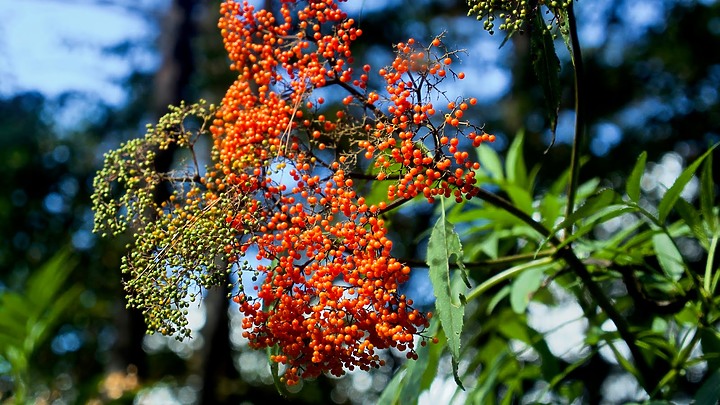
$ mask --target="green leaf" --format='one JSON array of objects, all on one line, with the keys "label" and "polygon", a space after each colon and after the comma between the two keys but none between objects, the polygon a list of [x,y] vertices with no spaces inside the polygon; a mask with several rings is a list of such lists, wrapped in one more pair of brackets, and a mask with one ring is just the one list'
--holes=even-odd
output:
[{"label": "green leaf", "polygon": [[703,224],[703,220],[699,211],[691,204],[683,199],[679,199],[676,203],[675,209],[680,215],[682,219],[690,229],[694,236],[707,251],[709,249],[710,243],[706,230]]},{"label": "green leaf", "polygon": [[560,67],[560,63],[555,51],[554,42],[552,35],[546,28],[543,13],[537,12],[533,21],[533,27],[530,38],[530,54],[533,68],[542,88],[545,101],[546,113],[550,123],[550,127],[553,135],[553,143],[555,134],[560,104],[560,82],[559,77]]},{"label": "green leaf", "polygon": [[577,192],[577,197],[579,200],[584,199],[595,193],[596,193],[598,187],[601,182],[600,178],[593,178],[583,183],[578,187]]},{"label": "green leaf", "polygon": [[509,184],[503,187],[503,188],[508,194],[512,203],[518,208],[524,212],[528,214],[532,214],[533,210],[533,201],[532,197],[526,188],[518,185],[513,184]]},{"label": "green leaf", "polygon": [[539,267],[543,270],[552,266],[555,264],[556,260],[551,257],[546,257],[526,262],[522,262],[517,265],[507,269],[488,278],[470,292],[467,297],[468,301],[470,301],[480,296],[492,288],[502,283],[531,269]]},{"label": "green leaf", "polygon": [[664,222],[687,184],[692,178],[696,170],[708,155],[710,155],[718,144],[715,144],[710,148],[683,171],[673,184],[667,191],[663,197],[658,207],[658,218],[660,222]]},{"label": "green leaf", "polygon": [[709,327],[701,328],[701,345],[703,353],[707,360],[708,364],[708,369],[713,370],[720,370],[720,332]]},{"label": "green leaf", "polygon": [[533,295],[541,285],[544,275],[545,267],[536,267],[527,270],[520,274],[513,282],[510,298],[512,308],[516,313],[520,314],[524,313]]},{"label": "green leaf", "polygon": [[637,203],[640,197],[640,186],[642,177],[645,169],[647,157],[647,152],[643,151],[638,158],[634,167],[629,177],[626,184],[626,192],[630,200]]},{"label": "green leaf", "polygon": [[667,276],[676,281],[680,279],[684,271],[684,261],[679,251],[671,238],[665,233],[656,233],[652,238],[652,242],[659,262],[661,267]]},{"label": "green leaf", "polygon": [[497,292],[488,302],[487,306],[486,315],[490,315],[498,304],[506,297],[510,294],[511,290],[511,286],[506,285]]},{"label": "green leaf", "polygon": [[614,201],[616,194],[614,190],[609,189],[605,189],[587,199],[582,206],[581,206],[574,212],[554,228],[552,234],[555,234],[559,230],[576,224],[580,220],[586,218],[607,207]]},{"label": "green leaf", "polygon": [[528,190],[529,185],[527,183],[528,175],[526,166],[523,155],[524,133],[520,130],[516,135],[508,150],[506,158],[505,169],[509,185],[513,185],[519,187],[524,190]]},{"label": "green leaf", "polygon": [[459,238],[452,225],[446,221],[443,207],[440,217],[434,227],[428,243],[427,258],[427,263],[429,267],[429,274],[436,299],[436,310],[442,328],[446,334],[448,346],[451,354],[455,379],[458,385],[462,386],[457,370],[460,358],[460,338],[463,326],[464,306],[461,301],[458,283],[451,282],[449,261],[452,255],[456,256],[458,263],[462,263],[462,251]]},{"label": "green leaf", "polygon": [[[416,349],[418,359],[413,361],[412,360],[405,363],[406,372],[403,379],[398,400],[399,404],[417,403],[417,400],[421,393],[429,388],[437,373],[438,365],[443,349],[443,345],[437,344],[429,344]],[[438,321],[432,319],[430,328],[426,331],[428,335],[441,337],[439,335]]]},{"label": "green leaf", "polygon": [[398,399],[399,399],[400,392],[405,374],[404,370],[399,372],[397,372],[387,385],[378,399],[376,403],[378,405],[395,405],[399,403]]},{"label": "green leaf", "polygon": [[[596,212],[585,219],[574,231],[571,235],[562,241],[562,243],[555,248],[560,248],[580,238],[595,229],[599,225],[612,219],[628,213],[632,213],[637,211],[636,207],[629,206],[622,204],[614,204],[603,208],[601,208]],[[614,242],[611,238],[606,240],[598,241],[604,246],[608,246]]]},{"label": "green leaf", "polygon": [[709,404],[717,404],[720,399],[720,370],[715,370],[706,380],[697,392],[694,398],[697,405]]},{"label": "green leaf", "polygon": [[486,144],[482,144],[477,147],[478,158],[481,165],[480,170],[488,174],[488,176],[496,180],[504,180],[504,175],[502,165],[499,157],[496,151]]},{"label": "green leaf", "polygon": [[32,272],[23,292],[6,291],[0,292],[0,356],[9,362],[16,382],[15,399],[20,403],[24,402],[24,387],[29,383],[27,375],[30,365],[29,360],[38,346],[44,343],[53,327],[57,325],[62,315],[76,301],[82,289],[78,286],[62,289],[76,262],[71,257],[69,250],[63,250],[55,255],[39,269]]},{"label": "green leaf", "polygon": [[712,158],[712,154],[708,156],[708,157],[703,167],[700,181],[701,185],[700,192],[700,205],[701,211],[711,233],[716,233],[720,227],[720,220],[714,211],[715,187],[713,179]]},{"label": "green leaf", "polygon": [[570,55],[573,65],[575,65],[575,61],[572,48],[572,41],[569,22],[568,9],[562,7],[558,7],[554,9],[557,20],[559,24],[560,32],[563,38],[565,44]]},{"label": "green leaf", "polygon": [[285,385],[281,380],[281,376],[279,374],[279,364],[276,362],[271,360],[271,356],[279,354],[280,350],[278,344],[266,348],[267,359],[269,363],[272,377],[274,385],[279,395],[286,398],[288,397],[288,392]]},{"label": "green leaf", "polygon": [[561,214],[563,205],[560,198],[556,194],[548,193],[543,196],[538,208],[541,214],[541,223],[547,228],[551,228],[554,226],[555,222]]},{"label": "green leaf", "polygon": [[487,369],[483,371],[478,379],[480,383],[468,396],[468,403],[481,404],[488,403],[494,391],[495,383],[498,377],[508,355],[505,351],[501,351]]},{"label": "green leaf", "polygon": [[[391,405],[416,403],[421,393],[429,389],[437,374],[439,362],[445,347],[443,344],[427,344],[427,345],[416,348],[418,359],[414,361],[407,361],[402,367],[394,376],[383,391],[380,397],[376,403],[379,405]],[[435,336],[442,341],[444,338],[443,332],[439,327],[437,318],[433,318],[429,328],[424,332],[431,336]]]}]

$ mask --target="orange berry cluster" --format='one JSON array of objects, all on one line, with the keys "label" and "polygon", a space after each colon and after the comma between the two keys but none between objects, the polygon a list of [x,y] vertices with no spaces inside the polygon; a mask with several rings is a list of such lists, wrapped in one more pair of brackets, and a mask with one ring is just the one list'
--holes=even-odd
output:
[{"label": "orange berry cluster", "polygon": [[461,81],[466,75],[462,72],[456,73],[450,69],[454,55],[443,50],[440,37],[436,37],[428,48],[419,48],[413,38],[397,45],[397,56],[390,67],[380,70],[379,74],[384,78],[389,96],[389,104],[386,115],[373,126],[367,124],[365,129],[371,134],[367,141],[359,141],[359,146],[365,150],[365,157],[374,161],[374,167],[379,170],[377,178],[384,181],[391,173],[399,176],[399,182],[388,187],[388,197],[390,201],[397,199],[406,200],[421,194],[431,203],[439,196],[449,197],[453,194],[458,203],[477,194],[475,174],[480,163],[471,161],[469,152],[459,150],[460,136],[466,136],[475,148],[483,142],[492,142],[496,138],[463,119],[468,107],[477,104],[476,98],[447,102],[447,112],[439,123],[432,119],[437,113],[430,97],[432,90],[437,90],[440,83],[450,74]]},{"label": "orange berry cluster", "polygon": [[[234,70],[239,74],[225,95],[210,129],[214,139],[214,168],[205,181],[211,193],[244,196],[226,215],[226,222],[240,233],[224,250],[232,262],[253,251],[260,265],[255,266],[257,285],[252,293],[243,290],[234,298],[244,316],[244,335],[254,348],[277,347],[272,360],[285,365],[284,381],[290,384],[328,372],[336,376],[355,368],[365,370],[383,365],[377,350],[396,348],[415,358],[416,339],[428,326],[430,316],[412,307],[412,301],[397,291],[408,279],[412,270],[390,255],[393,245],[381,214],[422,193],[431,202],[437,195],[470,198],[477,192],[475,172],[479,167],[458,145],[461,134],[476,145],[494,138],[463,119],[468,108],[476,103],[475,99],[448,101],[446,118],[437,122],[430,95],[446,77],[464,78],[450,68],[456,54],[440,50],[442,43],[439,37],[427,48],[418,48],[413,40],[397,45],[398,56],[391,66],[378,72],[386,84],[386,95],[368,90],[370,65],[354,71],[351,44],[363,34],[339,7],[336,0],[283,0],[278,15],[232,0],[222,3],[219,27]],[[388,182],[387,201],[370,204],[356,190],[356,154],[363,154],[375,167],[374,179]],[[331,119],[320,113],[324,98],[313,95],[314,90],[333,85],[346,93],[341,110]],[[340,141],[350,145],[351,151],[335,146]],[[363,114],[357,118],[358,105]]]}]

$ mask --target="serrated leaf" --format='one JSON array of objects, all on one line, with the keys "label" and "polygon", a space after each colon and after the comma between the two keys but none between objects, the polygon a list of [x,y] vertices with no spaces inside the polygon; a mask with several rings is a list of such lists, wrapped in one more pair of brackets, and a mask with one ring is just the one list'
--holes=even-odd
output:
[{"label": "serrated leaf", "polygon": [[658,218],[660,222],[664,222],[687,184],[692,178],[698,167],[704,160],[715,148],[719,144],[715,144],[710,148],[683,171],[673,184],[667,191],[663,197],[658,207]]},{"label": "serrated leaf", "polygon": [[476,148],[480,165],[480,171],[484,171],[490,177],[496,180],[504,180],[504,175],[501,161],[496,151],[486,144],[481,144]]},{"label": "serrated leaf", "polygon": [[524,134],[521,130],[516,135],[507,151],[505,167],[505,171],[509,185],[518,187],[527,190],[528,186],[527,182],[528,174],[523,154]]},{"label": "serrated leaf", "polygon": [[559,78],[560,66],[560,62],[556,54],[552,34],[546,29],[543,14],[537,11],[533,20],[533,27],[531,31],[530,44],[530,54],[533,68],[543,90],[545,101],[546,113],[549,120],[554,142],[554,140],[560,104],[560,82]]},{"label": "serrated leaf", "polygon": [[454,230],[452,224],[446,221],[443,208],[440,216],[433,229],[428,243],[427,256],[427,263],[429,267],[429,274],[436,299],[435,305],[440,324],[446,335],[449,350],[451,354],[455,379],[458,385],[462,386],[457,370],[460,358],[460,338],[463,326],[464,306],[460,300],[460,293],[458,283],[451,282],[450,265],[450,256],[456,256],[458,262],[462,262],[462,252],[458,235]]},{"label": "serrated leaf", "polygon": [[560,30],[559,30],[563,38],[563,40],[571,57],[573,65],[575,64],[574,55],[573,55],[569,20],[568,13],[568,9],[560,7],[554,9],[559,26]]},{"label": "serrated leaf", "polygon": [[673,241],[667,234],[659,232],[652,236],[652,241],[658,261],[665,274],[675,281],[680,279],[685,269],[683,258]]},{"label": "serrated leaf", "polygon": [[626,192],[630,200],[637,203],[640,197],[640,186],[642,177],[645,170],[646,163],[647,157],[647,152],[643,151],[638,158],[634,167],[626,183]]}]

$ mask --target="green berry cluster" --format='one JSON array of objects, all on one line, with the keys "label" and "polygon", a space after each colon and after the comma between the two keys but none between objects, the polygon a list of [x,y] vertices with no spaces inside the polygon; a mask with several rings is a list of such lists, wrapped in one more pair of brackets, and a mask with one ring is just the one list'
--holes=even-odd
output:
[{"label": "green berry cluster", "polygon": [[[127,228],[140,226],[152,218],[159,209],[154,202],[154,191],[159,184],[171,177],[172,173],[158,173],[153,166],[157,151],[166,149],[173,143],[181,147],[191,149],[198,137],[206,131],[205,124],[213,115],[215,107],[207,108],[205,101],[188,106],[182,103],[179,107],[170,106],[170,112],[161,118],[156,126],[148,125],[147,132],[144,138],[131,140],[104,155],[104,164],[93,179],[94,192],[92,200],[95,217],[94,232],[101,233],[103,237],[110,235],[116,236],[124,232]],[[203,124],[194,131],[186,129],[186,123],[193,118],[200,119]]]},{"label": "green berry cluster", "polygon": [[[476,15],[478,20],[483,22],[484,29],[493,35],[496,27],[501,30],[510,33],[519,32],[523,31],[530,18],[534,16],[543,6],[557,17],[558,11],[563,10],[570,6],[573,0],[562,0],[558,1],[538,0],[533,1],[523,0],[468,0],[469,7],[468,16]],[[551,29],[553,25],[549,25],[545,28]]]},{"label": "green berry cluster", "polygon": [[[230,189],[220,192],[207,186],[208,180],[200,177],[194,150],[195,142],[202,136],[210,137],[209,124],[214,117],[216,108],[202,101],[196,104],[173,107],[155,126],[148,125],[146,137],[129,141],[104,155],[104,164],[94,179],[93,209],[95,214],[94,231],[105,236],[117,236],[129,230],[132,234],[132,241],[128,246],[129,253],[122,259],[121,270],[127,275],[126,288],[128,305],[142,310],[150,332],[158,332],[182,338],[190,334],[187,325],[187,308],[204,290],[226,282],[230,269],[226,244],[242,236],[239,231],[228,224],[226,217],[228,212],[242,205],[247,198]],[[173,144],[190,152],[193,167],[180,176],[173,172],[161,173],[155,169],[154,159],[159,151],[169,148]],[[163,181],[174,185],[170,200],[159,203],[155,201],[155,190]]]},{"label": "green berry cluster", "polygon": [[134,243],[121,265],[122,271],[130,276],[125,286],[128,296],[128,305],[142,309],[149,330],[166,334],[175,334],[179,338],[187,337],[191,333],[187,326],[187,308],[200,297],[202,291],[226,283],[230,269],[226,252],[227,242],[236,239],[238,231],[230,226],[226,220],[232,199],[226,194],[208,199],[206,193],[198,187],[193,187],[183,195],[174,195],[170,202],[163,205],[163,212],[158,212],[156,220],[147,223],[133,235]]}]

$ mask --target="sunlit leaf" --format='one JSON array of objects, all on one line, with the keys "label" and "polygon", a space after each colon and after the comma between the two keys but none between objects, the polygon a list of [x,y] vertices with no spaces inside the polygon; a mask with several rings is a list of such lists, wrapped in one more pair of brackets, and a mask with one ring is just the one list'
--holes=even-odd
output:
[{"label": "sunlit leaf", "polygon": [[[564,239],[560,245],[556,246],[557,248],[562,247],[572,242],[581,238],[595,229],[601,224],[625,214],[636,212],[638,208],[629,206],[622,204],[614,204],[600,209],[580,223],[576,228],[571,235]],[[607,241],[603,241],[603,243],[608,242],[612,242],[608,239]]]},{"label": "sunlit leaf", "polygon": [[482,144],[477,147],[478,158],[481,166],[479,170],[488,174],[489,177],[498,180],[504,180],[504,175],[501,161],[496,151],[486,144]]},{"label": "sunlit leaf", "polygon": [[652,241],[659,263],[665,274],[675,281],[680,279],[685,269],[683,258],[673,241],[667,234],[659,232],[652,236]]},{"label": "sunlit leaf", "polygon": [[616,192],[610,189],[605,189],[589,198],[575,211],[569,216],[555,227],[552,233],[554,233],[561,229],[575,225],[578,221],[586,218],[607,207],[613,202],[616,196]]},{"label": "sunlit leaf", "polygon": [[638,202],[640,197],[640,186],[642,177],[645,169],[647,157],[647,152],[643,151],[638,158],[634,167],[626,183],[626,192],[631,201]]},{"label": "sunlit leaf", "polygon": [[511,286],[508,285],[502,288],[489,300],[487,308],[487,315],[491,314],[496,306],[500,302],[510,294],[511,290]]},{"label": "sunlit leaf", "polygon": [[396,373],[384,389],[382,393],[375,403],[378,405],[394,405],[398,404],[401,386],[402,386],[405,375],[405,370],[401,370]]},{"label": "sunlit leaf", "polygon": [[[403,378],[398,398],[398,404],[407,404],[416,402],[420,394],[429,388],[437,373],[439,360],[444,346],[439,344],[429,344],[416,349],[418,359],[414,361],[410,361],[406,362],[405,367],[406,371]],[[426,331],[428,335],[442,338],[442,332],[438,327],[438,322],[433,318],[430,328]]]},{"label": "sunlit leaf", "polygon": [[515,137],[507,152],[505,166],[505,171],[509,185],[518,187],[527,190],[529,186],[527,183],[528,175],[523,153],[524,137],[524,132],[518,132]]},{"label": "sunlit leaf", "polygon": [[717,145],[717,143],[710,148],[683,171],[673,184],[667,191],[663,197],[658,207],[658,219],[662,222],[664,222],[687,184],[692,178],[697,169],[707,156],[710,155]]},{"label": "sunlit leaf", "polygon": [[511,306],[514,311],[519,314],[524,313],[535,292],[541,286],[544,275],[545,268],[541,267],[535,267],[527,270],[521,273],[513,282],[510,297]]},{"label": "sunlit leaf", "polygon": [[700,207],[707,225],[711,233],[716,233],[720,227],[720,219],[714,210],[715,192],[715,185],[713,179],[712,158],[712,154],[709,154],[703,166],[700,182]]},{"label": "sunlit leaf", "polygon": [[533,204],[532,197],[528,191],[523,187],[513,184],[509,184],[502,188],[508,193],[508,195],[512,203],[518,208],[525,213],[530,214],[533,212]]},{"label": "sunlit leaf", "polygon": [[709,248],[710,242],[700,212],[691,204],[683,199],[679,199],[676,203],[675,208],[685,223],[690,229],[694,236],[706,250]]},{"label": "sunlit leaf", "polygon": [[600,178],[593,178],[579,185],[576,194],[579,200],[586,198],[596,193],[596,191],[601,182]]},{"label": "sunlit leaf", "polygon": [[443,210],[440,217],[434,227],[428,243],[427,258],[427,263],[429,267],[429,274],[436,299],[436,312],[447,338],[448,346],[451,354],[455,379],[459,386],[462,386],[457,370],[460,358],[460,336],[463,328],[464,306],[461,301],[458,283],[451,282],[450,261],[451,256],[455,256],[458,263],[462,262],[462,250],[458,236],[453,227],[446,219]]},{"label": "sunlit leaf", "polygon": [[539,205],[539,210],[541,214],[541,223],[547,228],[553,228],[557,219],[561,215],[563,204],[558,195],[551,193],[547,193],[542,199]]}]

